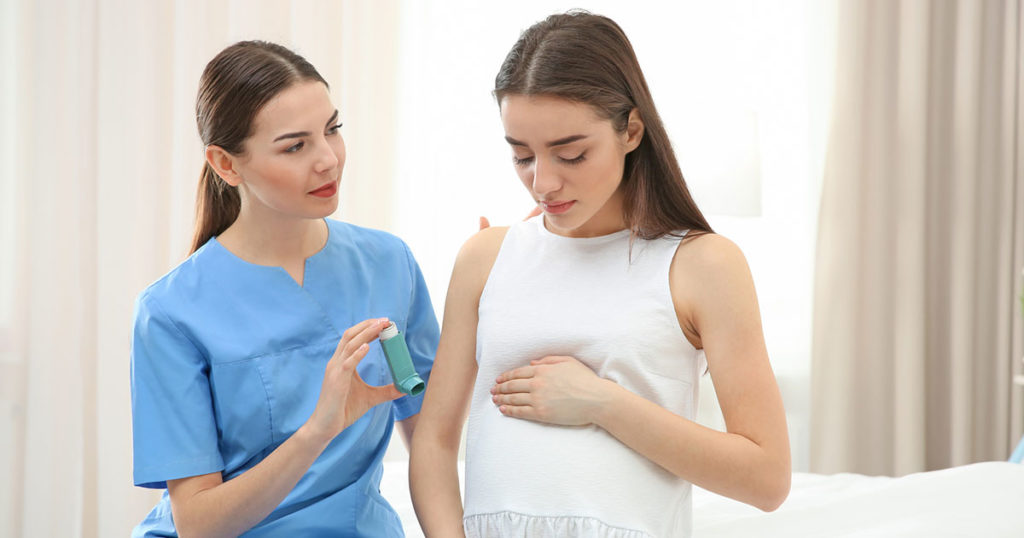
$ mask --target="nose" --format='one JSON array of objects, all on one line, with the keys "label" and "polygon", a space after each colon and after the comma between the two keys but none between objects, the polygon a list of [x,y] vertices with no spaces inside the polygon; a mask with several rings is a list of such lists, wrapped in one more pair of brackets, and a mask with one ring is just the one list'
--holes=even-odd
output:
[{"label": "nose", "polygon": [[344,148],[343,144],[336,148],[328,141],[324,140],[322,144],[318,144],[319,150],[316,156],[315,165],[315,172],[322,173],[330,171],[337,167],[341,163],[344,156]]},{"label": "nose", "polygon": [[546,163],[542,164],[540,158],[536,156],[533,172],[533,192],[540,197],[544,197],[550,193],[558,191],[561,186],[561,182],[553,166]]}]

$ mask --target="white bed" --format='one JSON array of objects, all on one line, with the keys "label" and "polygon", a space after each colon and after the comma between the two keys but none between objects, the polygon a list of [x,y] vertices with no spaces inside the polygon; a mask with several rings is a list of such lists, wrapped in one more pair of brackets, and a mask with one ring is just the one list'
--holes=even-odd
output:
[{"label": "white bed", "polygon": [[[839,537],[854,536],[891,537],[896,536],[949,537],[1024,537],[1024,465],[1004,462],[988,462],[893,478],[848,474],[826,475],[794,473],[791,492],[785,503],[775,512],[767,513],[698,488],[694,488],[694,537]],[[407,483],[407,463],[400,461],[386,461],[381,491],[400,514],[408,537],[422,537],[409,497]]]}]

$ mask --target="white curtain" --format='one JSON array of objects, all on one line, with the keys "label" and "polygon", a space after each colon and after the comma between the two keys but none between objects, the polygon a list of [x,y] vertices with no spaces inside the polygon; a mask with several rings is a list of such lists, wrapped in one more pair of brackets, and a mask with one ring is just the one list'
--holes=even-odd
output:
[{"label": "white curtain", "polygon": [[1024,257],[1024,125],[1022,121],[1022,17],[1020,0],[970,0],[935,2],[923,0],[866,0],[839,4],[834,116],[827,154],[818,237],[812,369],[811,470],[819,472],[850,471],[873,474],[901,474],[987,460],[1005,460],[1024,428],[1024,399],[1011,378],[1021,371],[1023,325],[1017,300]]},{"label": "white curtain", "polygon": [[194,121],[194,101],[201,69],[220,49],[237,40],[255,38],[279,41],[306,56],[329,82],[342,117],[349,151],[339,216],[362,225],[388,227],[388,205],[349,204],[349,200],[374,200],[378,185],[391,183],[387,146],[394,137],[393,96],[398,2],[272,1],[213,1],[141,2],[106,0],[7,0],[2,7],[3,112],[2,245],[0,339],[0,536],[125,536],[156,501],[157,493],[132,486],[128,344],[134,295],[186,256],[192,228],[194,195],[203,154]]}]

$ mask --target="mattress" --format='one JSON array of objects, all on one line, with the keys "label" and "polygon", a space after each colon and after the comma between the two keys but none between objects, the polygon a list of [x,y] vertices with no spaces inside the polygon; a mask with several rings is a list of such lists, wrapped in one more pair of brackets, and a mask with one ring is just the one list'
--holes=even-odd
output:
[{"label": "mattress", "polygon": [[[949,537],[1024,537],[1024,465],[1004,462],[986,462],[898,477],[868,476],[848,473],[831,475],[794,473],[790,495],[778,510],[768,513],[696,487],[693,495],[694,537],[758,536],[763,537],[883,537],[906,536]],[[407,463],[403,461],[386,461],[381,491],[401,517],[408,537],[422,537],[408,492]]]}]

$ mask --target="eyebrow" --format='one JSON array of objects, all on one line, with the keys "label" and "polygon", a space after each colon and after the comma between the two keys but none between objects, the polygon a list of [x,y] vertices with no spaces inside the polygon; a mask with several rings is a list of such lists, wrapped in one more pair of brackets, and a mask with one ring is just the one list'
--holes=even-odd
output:
[{"label": "eyebrow", "polygon": [[[307,131],[303,131],[299,132],[295,132],[283,134],[275,138],[272,142],[276,142],[284,139],[295,138],[299,138],[311,135],[311,133]],[[338,117],[339,113],[337,109],[335,109],[332,115],[328,120],[325,125],[325,127],[330,126]]]},{"label": "eyebrow", "polygon": [[[551,141],[546,143],[546,147],[554,147],[567,144],[587,138],[587,135],[577,134]],[[505,136],[505,139],[510,145],[527,147],[527,144],[507,136]]]}]

